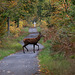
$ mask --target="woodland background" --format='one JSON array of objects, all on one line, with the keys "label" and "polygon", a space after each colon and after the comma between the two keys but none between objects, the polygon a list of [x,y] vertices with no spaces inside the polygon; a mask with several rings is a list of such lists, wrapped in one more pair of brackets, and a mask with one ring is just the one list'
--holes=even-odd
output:
[{"label": "woodland background", "polygon": [[[19,42],[18,41],[22,40],[24,36],[28,34],[28,29],[29,27],[33,27],[33,22],[35,21],[37,24],[37,28],[40,32],[41,29],[41,33],[46,36],[39,42],[44,43],[45,49],[39,54],[39,58],[41,61],[40,63],[44,69],[42,69],[42,73],[51,73],[51,75],[55,74],[53,75],[63,75],[65,73],[64,75],[69,75],[74,75],[75,73],[73,69],[75,69],[73,61],[75,58],[75,1],[73,0],[0,0],[0,59],[4,58],[3,57],[15,52],[21,49],[21,45],[17,43]],[[56,60],[57,61],[56,63],[60,63],[59,60],[63,58],[70,61],[72,65],[71,64],[69,74],[67,72],[69,69],[67,69],[62,66],[64,68],[60,69],[60,71],[59,73],[59,68],[61,67],[61,65],[65,63],[65,62],[60,64],[60,66],[57,64],[58,67],[55,66],[51,68],[49,67],[55,64],[46,65],[49,61],[50,63],[51,58],[55,60],[53,60],[52,59],[52,63]],[[47,57],[47,62],[45,62],[45,58]],[[63,72],[61,72],[62,71],[63,69]],[[48,53],[48,57],[47,55]],[[61,62],[63,62],[62,60]],[[58,73],[56,73],[57,71]],[[44,56],[45,55],[47,56]],[[66,65],[67,67],[67,64]]]}]

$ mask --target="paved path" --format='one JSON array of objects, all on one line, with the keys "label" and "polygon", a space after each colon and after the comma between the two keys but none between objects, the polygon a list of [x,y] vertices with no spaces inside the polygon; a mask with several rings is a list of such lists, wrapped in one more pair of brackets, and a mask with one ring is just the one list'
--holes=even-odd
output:
[{"label": "paved path", "polygon": [[30,28],[29,31],[30,33],[35,32],[37,32],[37,29],[35,28]]},{"label": "paved path", "polygon": [[[10,55],[6,57],[2,60],[0,62],[0,75],[40,75],[38,71],[39,69],[38,65],[38,61],[37,56],[39,51],[36,51],[37,52],[33,53],[33,45],[29,45],[26,47],[30,50],[27,52],[26,50],[24,55],[22,51],[21,51],[17,53]],[[30,34],[26,37],[24,38],[32,37],[30,38],[35,37],[38,35],[36,28],[30,28],[29,31],[31,34]],[[43,47],[40,43],[39,46],[41,50]],[[20,43],[23,45],[23,44],[22,40]],[[36,50],[38,49],[36,45],[35,49],[36,47]],[[32,33],[35,32],[37,33]]]}]

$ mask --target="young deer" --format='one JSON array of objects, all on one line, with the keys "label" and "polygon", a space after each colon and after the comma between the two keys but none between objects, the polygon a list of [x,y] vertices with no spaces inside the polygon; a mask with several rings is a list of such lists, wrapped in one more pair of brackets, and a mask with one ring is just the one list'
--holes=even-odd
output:
[{"label": "young deer", "polygon": [[39,45],[37,44],[40,39],[42,36],[40,32],[39,31],[39,35],[35,38],[26,38],[22,41],[24,42],[23,49],[23,53],[25,53],[24,48],[24,46],[27,50],[27,51],[29,50],[25,47],[29,44],[33,44],[33,51],[35,54],[35,45],[37,45],[38,46],[38,50],[39,50]]}]

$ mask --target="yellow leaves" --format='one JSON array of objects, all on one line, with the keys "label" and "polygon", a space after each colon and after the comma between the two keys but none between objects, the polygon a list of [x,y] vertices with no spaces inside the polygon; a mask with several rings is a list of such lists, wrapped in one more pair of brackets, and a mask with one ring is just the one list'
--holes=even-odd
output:
[{"label": "yellow leaves", "polygon": [[20,30],[20,28],[16,28],[16,26],[10,26],[10,32],[14,34],[17,34]]},{"label": "yellow leaves", "polygon": [[38,71],[41,72],[40,68]]},{"label": "yellow leaves", "polygon": [[20,32],[23,26],[23,21],[19,21],[19,27],[17,29],[15,22],[13,21],[14,22],[10,21],[10,31],[13,35],[14,33],[14,37],[18,37],[19,36],[19,32]]},{"label": "yellow leaves", "polygon": [[53,5],[60,0],[50,0],[51,4],[52,5]]},{"label": "yellow leaves", "polygon": [[41,19],[42,25],[40,26],[45,28],[47,25],[46,21],[42,20]]},{"label": "yellow leaves", "polygon": [[26,5],[27,4],[23,4],[24,8]]},{"label": "yellow leaves", "polygon": [[41,70],[40,70],[42,74],[49,75],[53,75],[53,74],[45,65],[43,69],[42,67]]},{"label": "yellow leaves", "polygon": [[21,29],[23,26],[23,21],[20,20],[19,23],[19,28]]},{"label": "yellow leaves", "polygon": [[28,13],[30,11],[25,11]]},{"label": "yellow leaves", "polygon": [[13,7],[17,5],[17,1],[11,1],[6,4],[10,7],[9,8]]},{"label": "yellow leaves", "polygon": [[15,21],[10,21],[10,25],[11,25],[15,26]]},{"label": "yellow leaves", "polygon": [[5,28],[4,22],[6,21],[6,17],[5,19],[1,21],[0,26],[0,36],[2,36],[5,32],[6,31]]},{"label": "yellow leaves", "polygon": [[[50,21],[51,24],[58,26],[58,24],[63,24],[64,25],[63,23],[67,24],[68,22],[67,21],[69,20],[69,16],[67,14],[63,13],[63,10],[65,12],[70,9],[70,3],[68,2],[68,6],[67,3],[65,2],[65,0],[61,2],[60,2],[60,0],[51,0],[51,5],[54,5],[54,7],[56,7],[56,11],[55,11],[51,13],[51,17],[50,18],[52,19]],[[63,21],[63,17],[65,17]],[[70,0],[69,0],[70,1]]]},{"label": "yellow leaves", "polygon": [[0,47],[4,47],[1,45],[0,43]]},{"label": "yellow leaves", "polygon": [[23,25],[24,27],[29,26],[26,20],[23,20]]},{"label": "yellow leaves", "polygon": [[14,35],[14,37],[19,37],[19,34],[15,34],[17,35]]},{"label": "yellow leaves", "polygon": [[2,45],[2,41],[0,39],[0,47],[4,47]]},{"label": "yellow leaves", "polygon": [[20,30],[21,32],[20,28],[16,28],[16,26],[10,26],[10,31],[13,35],[14,33],[14,37],[18,37],[19,35]]},{"label": "yellow leaves", "polygon": [[0,39],[0,45],[2,43]]},{"label": "yellow leaves", "polygon": [[16,27],[12,26],[10,26],[10,31],[11,33],[15,33],[15,31]]},{"label": "yellow leaves", "polygon": [[51,3],[54,3],[59,0],[51,0]]},{"label": "yellow leaves", "polygon": [[31,1],[28,1],[28,3],[31,3]]},{"label": "yellow leaves", "polygon": [[58,20],[61,19],[61,18],[55,15],[54,17],[52,14],[51,18],[50,22],[51,20],[51,24],[56,25],[58,24]]}]

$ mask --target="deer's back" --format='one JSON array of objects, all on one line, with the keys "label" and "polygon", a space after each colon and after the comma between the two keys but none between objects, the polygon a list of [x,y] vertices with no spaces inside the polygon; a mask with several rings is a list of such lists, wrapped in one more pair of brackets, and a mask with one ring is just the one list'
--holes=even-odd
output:
[{"label": "deer's back", "polygon": [[29,44],[33,44],[37,43],[40,39],[40,38],[39,34],[36,38],[25,38],[24,41],[25,45],[26,43]]}]

